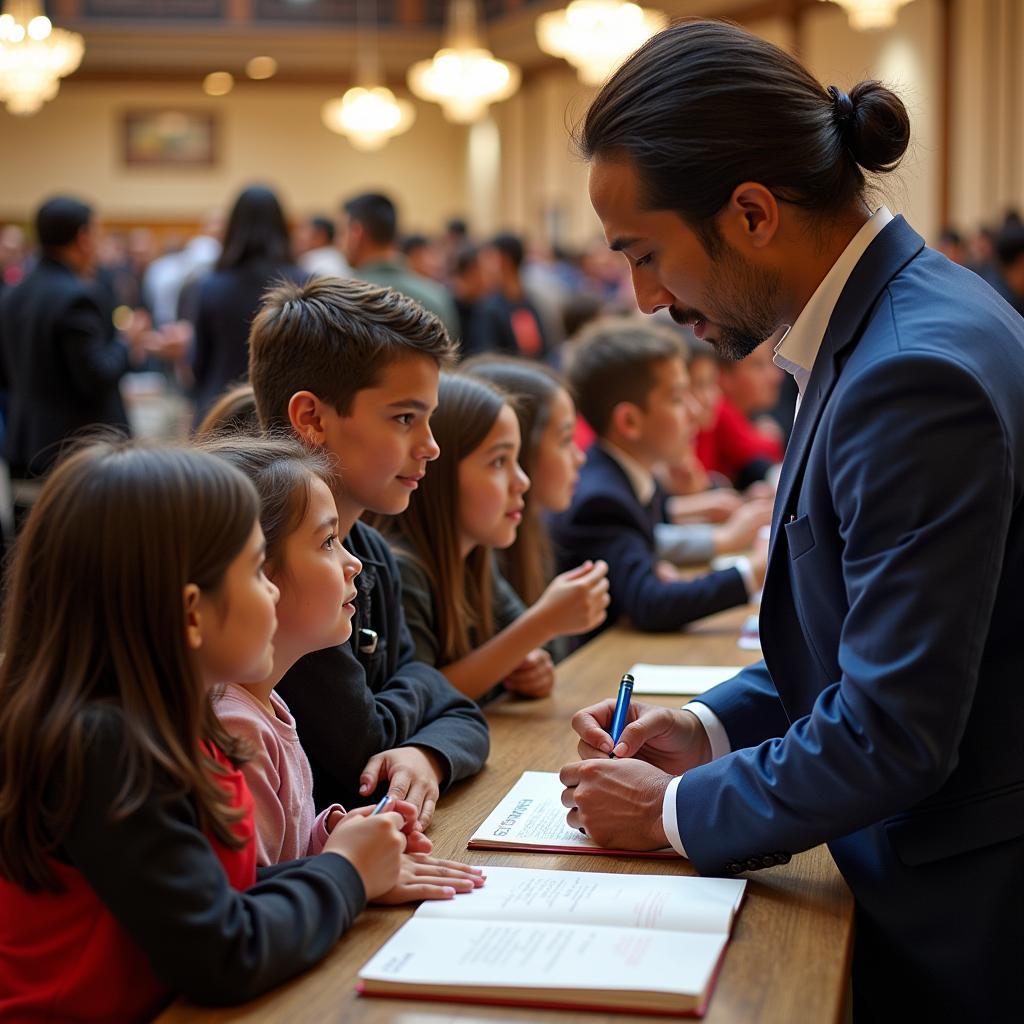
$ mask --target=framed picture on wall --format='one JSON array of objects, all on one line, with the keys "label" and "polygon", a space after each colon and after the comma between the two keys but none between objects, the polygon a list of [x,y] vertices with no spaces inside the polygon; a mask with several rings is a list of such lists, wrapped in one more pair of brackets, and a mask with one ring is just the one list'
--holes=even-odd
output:
[{"label": "framed picture on wall", "polygon": [[135,110],[124,113],[122,121],[122,157],[127,166],[177,167],[211,167],[217,162],[217,120],[214,114],[204,111],[174,109]]}]

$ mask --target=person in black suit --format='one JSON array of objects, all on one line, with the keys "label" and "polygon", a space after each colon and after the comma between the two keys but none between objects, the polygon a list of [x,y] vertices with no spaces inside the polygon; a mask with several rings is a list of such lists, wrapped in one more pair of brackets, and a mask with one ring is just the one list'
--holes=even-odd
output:
[{"label": "person in black suit", "polygon": [[281,206],[274,192],[267,187],[255,186],[246,189],[238,196],[228,219],[223,248],[214,270],[199,282],[193,315],[195,332],[193,363],[195,387],[195,423],[200,423],[209,408],[227,386],[246,380],[248,372],[248,336],[250,324],[267,289],[276,282],[290,280],[298,283],[307,280],[308,274],[294,264],[287,226]]},{"label": "person in black suit", "polygon": [[[44,202],[36,214],[35,228],[41,251],[39,262],[20,284],[6,292],[0,302],[0,389],[8,392],[5,453],[16,492],[21,484],[45,474],[59,456],[62,442],[84,428],[101,425],[129,433],[128,421],[118,384],[132,362],[144,358],[145,334],[136,330],[123,338],[116,333],[109,317],[104,316],[89,278],[94,271],[96,250],[92,209],[74,198],[59,196]],[[25,502],[16,499],[16,509]]]},{"label": "person in black suit", "polygon": [[688,408],[689,386],[677,330],[630,319],[609,317],[589,325],[575,344],[567,374],[581,413],[599,437],[588,451],[569,510],[553,517],[550,524],[560,572],[588,559],[607,561],[611,600],[605,624],[592,634],[626,617],[637,630],[670,631],[719,611],[748,602],[763,580],[763,561],[740,559],[735,567],[687,580],[665,578],[659,571],[655,525],[668,522],[667,496],[652,471],[659,462],[677,460],[691,442],[693,428]]}]

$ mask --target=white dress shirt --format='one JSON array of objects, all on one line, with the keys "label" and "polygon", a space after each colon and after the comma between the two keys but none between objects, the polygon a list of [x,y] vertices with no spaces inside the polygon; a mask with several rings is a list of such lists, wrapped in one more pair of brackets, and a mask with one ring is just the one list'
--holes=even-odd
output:
[{"label": "white dress shirt", "polygon": [[[871,242],[893,219],[891,212],[882,205],[860,229],[823,279],[793,324],[786,332],[775,347],[774,362],[793,376],[799,391],[796,414],[798,416],[806,387],[830,320],[846,283]],[[711,708],[696,699],[683,708],[697,717],[708,735],[713,761],[730,753],[732,748],[726,729]],[[663,824],[670,843],[682,856],[686,856],[685,848],[677,826],[676,792],[680,778],[674,778],[666,789],[663,802]]]}]

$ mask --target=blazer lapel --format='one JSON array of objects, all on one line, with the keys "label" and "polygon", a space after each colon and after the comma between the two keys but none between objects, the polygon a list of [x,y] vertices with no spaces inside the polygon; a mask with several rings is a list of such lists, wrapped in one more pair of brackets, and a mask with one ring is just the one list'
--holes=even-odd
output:
[{"label": "blazer lapel", "polygon": [[795,510],[796,498],[813,437],[842,365],[844,351],[858,340],[881,293],[892,278],[924,248],[924,240],[906,222],[902,216],[897,216],[871,242],[847,281],[831,317],[805,391],[782,466],[773,513],[769,559],[770,566],[774,559],[781,526]]}]

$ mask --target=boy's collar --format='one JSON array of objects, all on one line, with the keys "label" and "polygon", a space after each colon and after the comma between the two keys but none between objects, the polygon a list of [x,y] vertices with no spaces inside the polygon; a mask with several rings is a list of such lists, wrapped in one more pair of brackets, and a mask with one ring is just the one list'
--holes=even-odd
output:
[{"label": "boy's collar", "polygon": [[649,504],[653,498],[656,490],[656,482],[653,472],[636,458],[612,442],[604,438],[599,438],[597,443],[624,471],[640,504],[645,506]]}]

